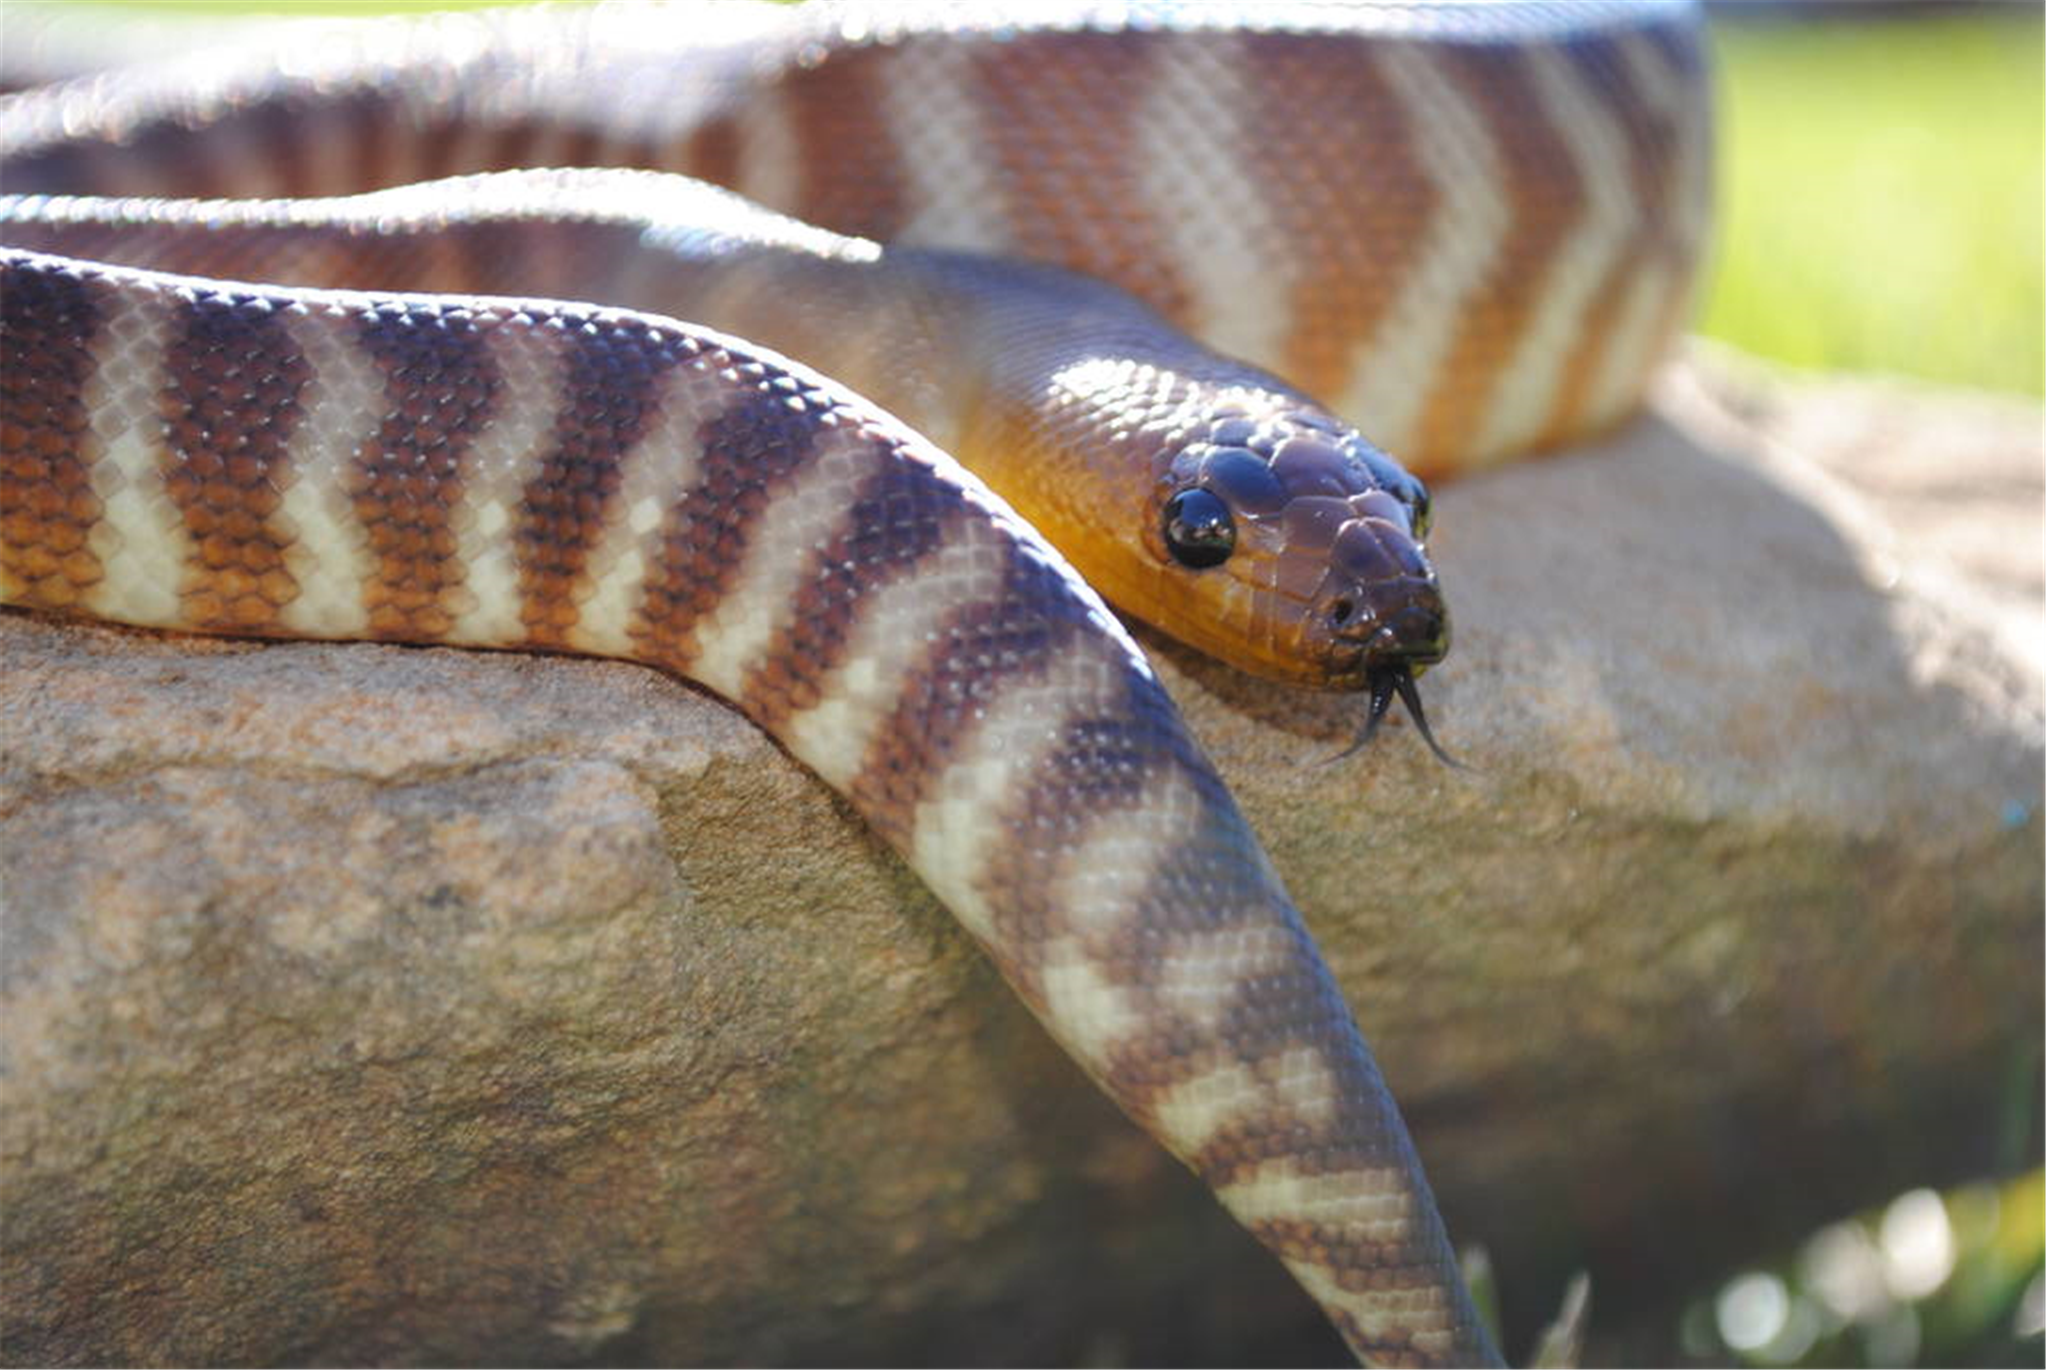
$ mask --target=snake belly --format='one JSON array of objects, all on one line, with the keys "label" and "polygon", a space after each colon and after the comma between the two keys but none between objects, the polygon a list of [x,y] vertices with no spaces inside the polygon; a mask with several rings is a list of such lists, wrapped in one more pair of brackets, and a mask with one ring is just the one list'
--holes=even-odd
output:
[{"label": "snake belly", "polygon": [[[653,184],[623,172],[473,178],[312,208],[8,200],[0,397],[0,595],[7,603],[181,630],[583,651],[636,659],[699,681],[734,702],[853,803],[961,919],[1066,1049],[1285,1262],[1367,1363],[1494,1362],[1396,1107],[1283,886],[1122,628],[1014,504],[1129,609],[1255,671],[1317,685],[1364,685],[1392,627],[1416,670],[1446,647],[1418,485],[1305,393],[1368,416],[1436,471],[1597,430],[1626,412],[1685,295],[1702,209],[1695,42],[1681,13],[1503,7],[1492,18],[1420,23],[1390,11],[1325,33],[1276,23],[1159,25],[1148,12],[1052,19],[1029,31],[832,14],[681,54],[599,12],[398,30],[293,55],[209,56],[17,98],[0,110],[0,170],[9,191],[316,196],[520,164],[631,164],[706,174],[840,231],[888,238],[875,295],[782,255],[796,229],[588,207]],[[1325,163],[1370,144],[1363,211],[1313,193],[1227,195],[1230,179],[1188,178],[1189,128],[1235,120],[1203,158],[1255,188],[1284,183],[1248,151],[1277,125],[1272,93],[1349,90],[1305,136]],[[1248,535],[1228,574],[1184,566],[1158,591],[1160,509],[1194,486],[1226,496]],[[870,401],[702,322],[816,358],[947,444],[975,451],[1008,503]],[[1018,254],[1113,278],[1150,306],[1141,319],[1068,278],[916,249],[923,242]],[[1153,311],[1291,379],[1157,341]],[[679,294],[636,262],[705,266]],[[596,270],[581,234],[633,239]],[[653,98],[645,74],[678,62],[690,80]],[[806,245],[814,261],[863,256],[856,239]],[[837,312],[787,308],[795,282]]]}]

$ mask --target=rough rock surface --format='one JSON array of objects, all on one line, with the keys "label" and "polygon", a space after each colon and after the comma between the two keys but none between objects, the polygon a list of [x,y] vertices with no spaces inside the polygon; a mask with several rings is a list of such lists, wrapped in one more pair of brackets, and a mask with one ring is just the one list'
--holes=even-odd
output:
[{"label": "rough rock surface", "polygon": [[[939,906],[833,795],[712,698],[628,664],[360,645],[243,645],[0,616],[0,1013],[1,1353],[9,1362],[1250,1361],[1340,1354],[1274,1266],[1060,1058]],[[1456,1234],[1492,1252],[1516,1350],[1578,1264],[1607,1313],[1896,1188],[2013,1165],[2028,1141],[2041,1026],[2041,452],[2036,408],[1869,383],[1784,384],[1707,357],[1676,370],[1658,409],[1603,449],[1511,469],[1441,493],[1437,551],[1459,620],[1456,653],[1425,683],[1439,731],[1473,770],[1439,767],[1404,726],[1338,765],[1358,704],[1262,686],[1163,646],[1160,669],[1238,793],[1345,983],[1409,1115]]]}]

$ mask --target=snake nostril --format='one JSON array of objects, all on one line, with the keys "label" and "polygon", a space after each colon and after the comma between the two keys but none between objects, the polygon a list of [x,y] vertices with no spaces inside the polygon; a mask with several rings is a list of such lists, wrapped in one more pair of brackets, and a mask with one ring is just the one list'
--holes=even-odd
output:
[{"label": "snake nostril", "polygon": [[1340,627],[1348,623],[1355,611],[1353,602],[1346,598],[1336,599],[1329,611],[1329,619],[1333,625]]}]

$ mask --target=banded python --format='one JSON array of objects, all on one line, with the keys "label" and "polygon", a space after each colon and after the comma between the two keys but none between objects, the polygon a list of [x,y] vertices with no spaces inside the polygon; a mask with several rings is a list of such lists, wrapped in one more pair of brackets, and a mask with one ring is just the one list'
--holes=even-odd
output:
[{"label": "banded python", "polygon": [[0,599],[13,606],[178,631],[599,653],[649,663],[723,695],[855,806],[954,912],[1067,1052],[1287,1265],[1367,1364],[1496,1363],[1399,1114],[1343,999],[1268,859],[1108,603],[1244,670],[1308,687],[1363,691],[1366,734],[1398,696],[1426,732],[1414,680],[1448,650],[1449,615],[1426,549],[1429,479],[1584,437],[1623,420],[1684,311],[1703,225],[1707,109],[1695,17],[1682,5],[1035,7],[1007,17],[964,8],[561,10],[358,23],[100,73],[10,97],[0,111]]}]

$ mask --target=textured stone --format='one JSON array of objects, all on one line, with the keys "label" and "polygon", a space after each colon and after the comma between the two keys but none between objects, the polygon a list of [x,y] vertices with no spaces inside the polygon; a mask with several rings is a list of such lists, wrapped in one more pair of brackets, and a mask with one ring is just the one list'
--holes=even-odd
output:
[{"label": "textured stone", "polygon": [[[1282,1275],[1052,1049],[940,907],[833,795],[718,702],[645,669],[614,663],[360,645],[224,643],[73,625],[0,614],[0,991],[4,991],[0,1352],[10,1362],[878,1361],[1267,1360],[1339,1354]],[[1326,947],[1406,1107],[1457,1236],[1493,1252],[1518,1352],[1576,1264],[1591,1268],[1597,1321],[1765,1242],[1906,1186],[2011,1165],[2026,1141],[2041,1025],[2041,620],[2039,411],[1864,382],[1790,385],[1709,357],[1675,372],[1659,410],[1600,450],[1518,467],[1441,493],[1436,551],[1458,619],[1455,653],[1423,683],[1439,734],[1473,769],[1441,768],[1402,723],[1340,763],[1360,702],[1258,685],[1169,646],[1155,654]]]}]

